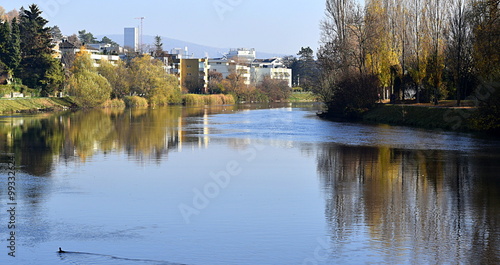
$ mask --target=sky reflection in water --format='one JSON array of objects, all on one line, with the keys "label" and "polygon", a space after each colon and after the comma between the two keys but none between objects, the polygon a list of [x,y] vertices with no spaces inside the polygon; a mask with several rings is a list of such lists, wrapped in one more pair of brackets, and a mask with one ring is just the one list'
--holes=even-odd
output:
[{"label": "sky reflection in water", "polygon": [[[13,152],[18,166],[19,235],[17,263],[29,264],[36,260],[46,264],[345,264],[382,263],[400,264],[421,263],[500,263],[500,234],[500,185],[496,173],[500,168],[499,143],[469,135],[398,127],[327,122],[314,117],[314,106],[281,105],[271,109],[266,106],[226,106],[215,108],[187,108],[175,107],[151,110],[98,111],[0,118],[0,140],[3,163]],[[85,254],[56,254],[58,246]],[[212,176],[224,176],[231,176],[223,185]],[[3,212],[7,200],[2,191],[0,199]],[[5,251],[0,256],[1,264],[10,259]],[[182,215],[182,205],[195,211]],[[0,185],[6,187],[4,170]]]}]

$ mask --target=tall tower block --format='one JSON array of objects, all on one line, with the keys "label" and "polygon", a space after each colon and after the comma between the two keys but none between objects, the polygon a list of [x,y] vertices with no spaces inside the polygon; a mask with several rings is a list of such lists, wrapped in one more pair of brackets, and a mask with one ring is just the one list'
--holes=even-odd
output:
[{"label": "tall tower block", "polygon": [[134,27],[132,28],[125,28],[124,31],[124,44],[125,48],[131,49],[135,52],[137,52],[139,49],[139,35],[138,28]]}]

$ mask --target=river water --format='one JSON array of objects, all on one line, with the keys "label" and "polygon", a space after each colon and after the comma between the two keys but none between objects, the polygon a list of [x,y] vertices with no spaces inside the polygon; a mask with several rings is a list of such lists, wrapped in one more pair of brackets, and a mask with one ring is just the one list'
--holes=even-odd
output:
[{"label": "river water", "polygon": [[[153,109],[102,110],[34,115],[0,116],[0,239],[0,264],[275,264],[500,264],[500,141],[471,135],[402,127],[325,121],[315,116],[317,104],[268,104],[192,108],[172,107]],[[15,185],[15,195],[11,198],[7,190]],[[59,247],[69,252],[56,253]]]}]

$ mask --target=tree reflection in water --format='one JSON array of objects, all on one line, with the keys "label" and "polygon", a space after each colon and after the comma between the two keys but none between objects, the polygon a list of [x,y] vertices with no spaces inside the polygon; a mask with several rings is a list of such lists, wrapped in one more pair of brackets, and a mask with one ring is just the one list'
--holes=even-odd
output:
[{"label": "tree reflection in water", "polygon": [[382,147],[359,147],[324,144],[318,153],[318,171],[326,197],[326,218],[330,226],[333,254],[339,258],[353,240],[357,240],[356,234],[360,227],[366,227],[369,242],[357,242],[361,244],[366,244],[382,253],[383,261],[393,264],[410,263],[445,263],[500,264],[500,186],[496,174],[500,166],[495,164],[499,157],[482,156],[481,154],[466,154],[458,152],[413,150],[401,150]]}]

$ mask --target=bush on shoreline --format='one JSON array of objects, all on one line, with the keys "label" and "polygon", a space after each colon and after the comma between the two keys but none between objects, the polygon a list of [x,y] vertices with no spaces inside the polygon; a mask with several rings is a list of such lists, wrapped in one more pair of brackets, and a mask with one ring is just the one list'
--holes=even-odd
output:
[{"label": "bush on shoreline", "polygon": [[187,94],[183,96],[183,104],[186,105],[218,105],[235,104],[236,101],[232,95],[221,94],[205,95],[191,94]]},{"label": "bush on shoreline", "polygon": [[111,99],[113,100],[108,100],[103,103],[100,107],[103,108],[125,108],[126,106],[124,100],[118,99]]},{"label": "bush on shoreline", "polygon": [[128,107],[147,107],[149,106],[148,101],[144,98],[137,96],[126,96],[128,97],[124,97],[124,102],[127,108]]}]

